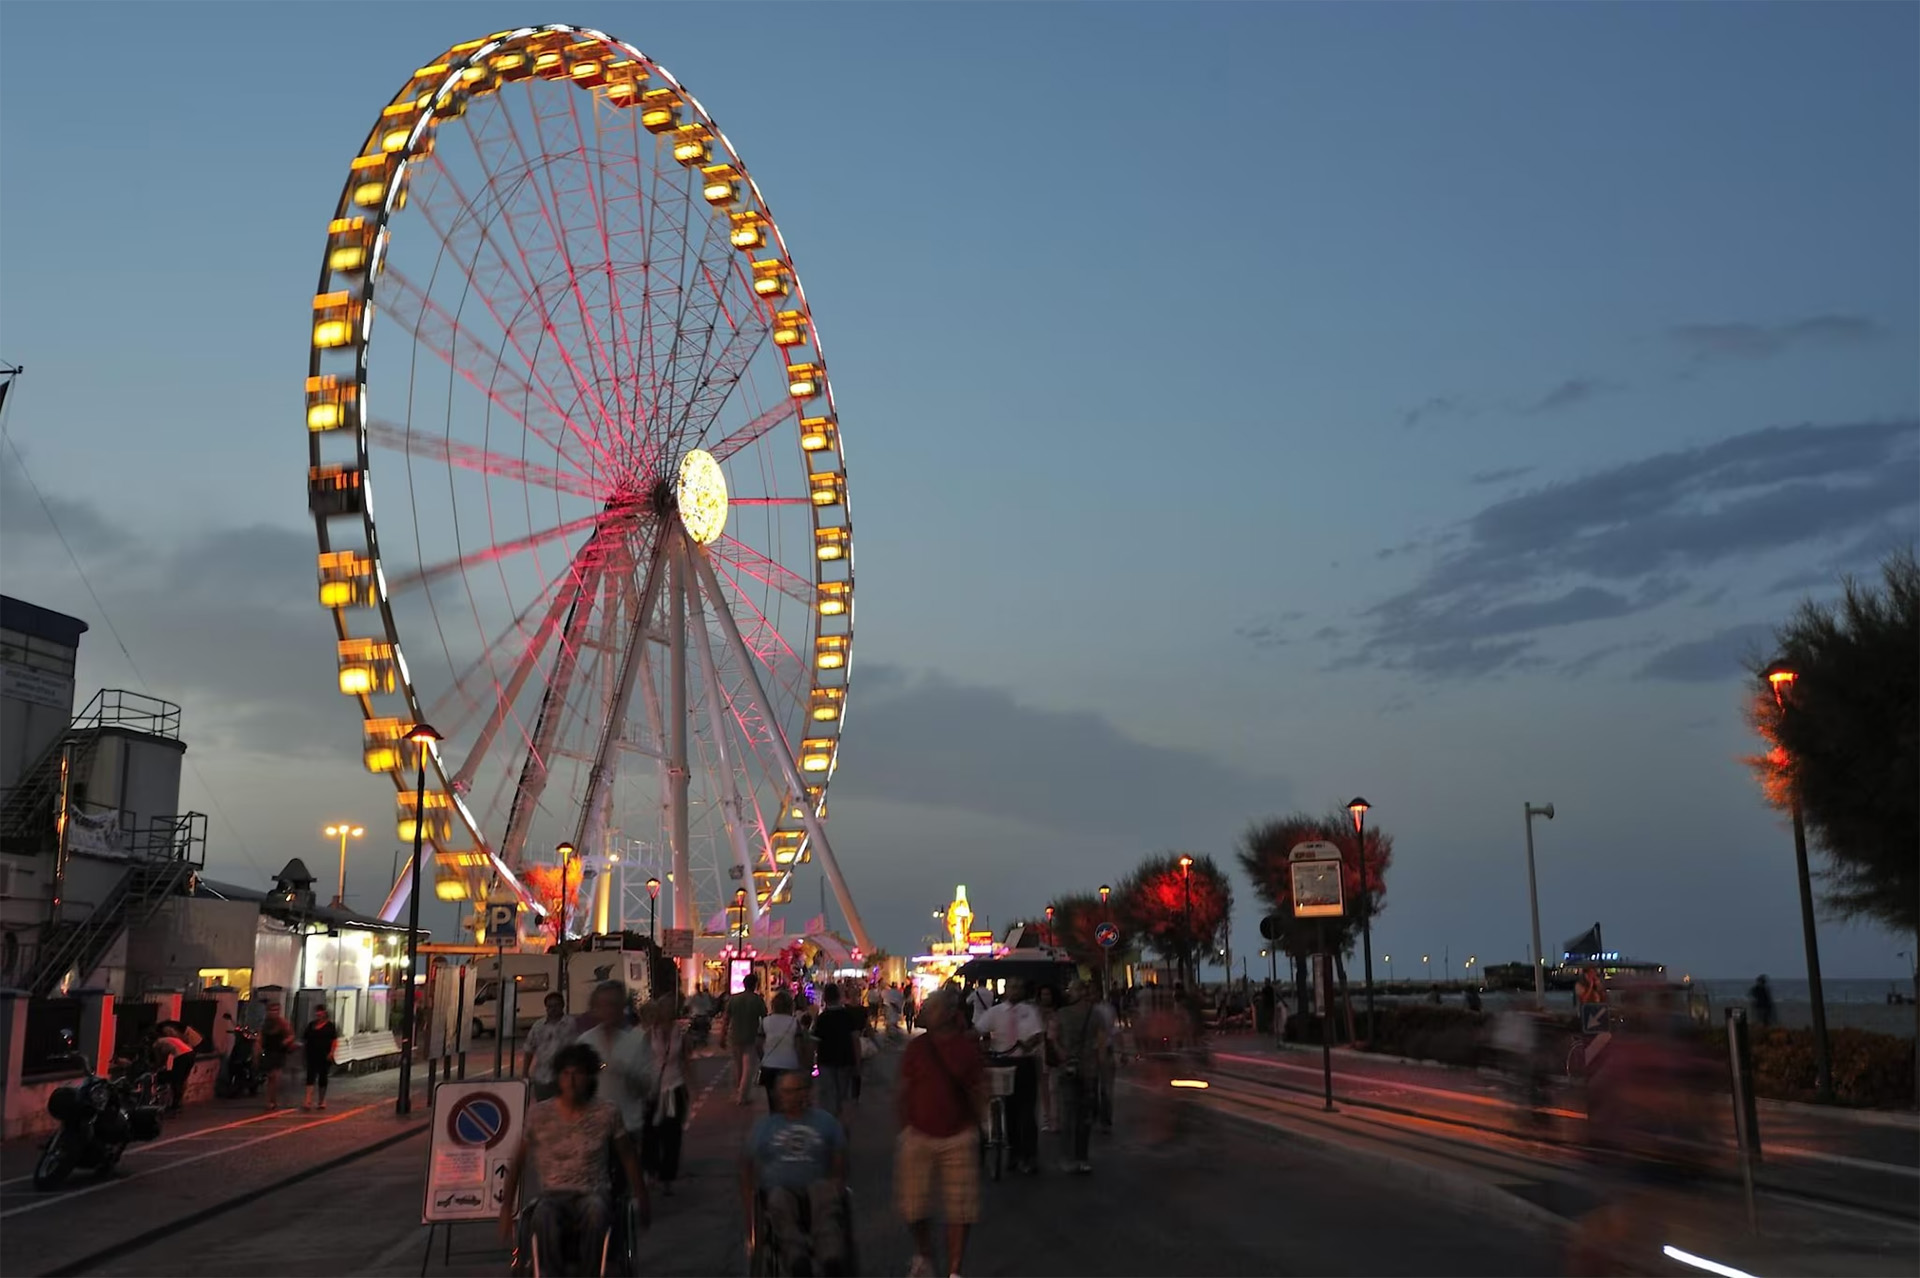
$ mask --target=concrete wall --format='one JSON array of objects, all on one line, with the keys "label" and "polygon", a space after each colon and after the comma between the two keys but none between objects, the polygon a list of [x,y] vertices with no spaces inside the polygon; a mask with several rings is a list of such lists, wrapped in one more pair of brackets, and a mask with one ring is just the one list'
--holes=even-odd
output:
[{"label": "concrete wall", "polygon": [[125,966],[145,985],[192,991],[200,988],[199,971],[204,968],[254,968],[259,912],[258,903],[182,897],[168,900],[148,922],[128,930]]}]

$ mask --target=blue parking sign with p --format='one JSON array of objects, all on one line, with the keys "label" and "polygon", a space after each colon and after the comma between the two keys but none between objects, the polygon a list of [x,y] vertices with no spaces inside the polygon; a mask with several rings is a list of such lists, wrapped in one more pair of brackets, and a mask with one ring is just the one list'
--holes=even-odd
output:
[{"label": "blue parking sign with p", "polygon": [[509,943],[515,939],[518,907],[517,903],[490,903],[487,907],[487,941],[495,943]]}]

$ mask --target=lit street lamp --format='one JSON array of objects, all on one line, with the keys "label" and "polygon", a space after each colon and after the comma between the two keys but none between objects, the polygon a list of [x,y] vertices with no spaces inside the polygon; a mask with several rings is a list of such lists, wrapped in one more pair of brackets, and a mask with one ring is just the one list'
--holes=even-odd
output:
[{"label": "lit street lamp", "polygon": [[422,850],[427,815],[425,805],[427,761],[433,745],[443,738],[428,724],[415,723],[405,738],[415,746],[418,767],[414,821],[413,855],[410,870],[409,915],[406,970],[403,985],[405,1012],[396,1112],[401,1115],[411,1114],[411,1066],[414,1053],[417,1017],[414,975],[418,952]]},{"label": "lit street lamp", "polygon": [[363,837],[364,828],[344,823],[325,827],[326,836],[337,837],[339,841],[339,874],[337,892],[333,902],[334,908],[344,908],[344,893],[346,874],[346,859],[347,841],[349,837]]},{"label": "lit street lamp", "polygon": [[1533,976],[1536,1011],[1545,1011],[1544,961],[1541,944],[1532,821],[1537,814],[1550,820],[1554,819],[1554,805],[1550,802],[1539,807],[1525,803],[1527,864],[1531,917]]},{"label": "lit street lamp", "polygon": [[735,927],[736,933],[735,958],[745,957],[746,904],[746,888],[740,888],[735,891]]},{"label": "lit street lamp", "polygon": [[1422,954],[1422,961],[1425,966],[1426,974],[1429,983],[1431,983],[1431,963],[1429,954]]},{"label": "lit street lamp", "polygon": [[1053,927],[1056,911],[1054,906],[1050,904],[1044,908],[1046,924],[1045,931],[1047,945],[1050,949],[1054,944],[1054,936]]},{"label": "lit street lamp", "polygon": [[[1810,878],[1803,812],[1797,779],[1791,771],[1791,759],[1782,759],[1787,771],[1805,953],[1814,1037],[1817,1099],[1831,1103],[1833,1096],[1830,1056],[1813,900]],[[1775,661],[1763,673],[1782,718],[1793,704],[1797,671],[1784,661]]]},{"label": "lit street lamp", "polygon": [[1374,989],[1371,950],[1371,916],[1374,911],[1373,897],[1370,889],[1364,830],[1365,815],[1371,806],[1363,797],[1354,797],[1347,806],[1352,816],[1358,852],[1363,936],[1363,955],[1365,978],[1365,997],[1367,1032],[1370,1042],[1375,1035]]},{"label": "lit street lamp", "polygon": [[570,992],[568,981],[568,957],[566,947],[567,922],[570,911],[570,893],[569,886],[572,863],[575,857],[575,847],[569,842],[561,842],[555,849],[561,860],[562,872],[561,891],[555,926],[558,955],[558,969],[560,990],[565,998]]},{"label": "lit street lamp", "polygon": [[1194,941],[1191,917],[1191,869],[1194,858],[1183,854],[1178,862],[1183,874],[1184,891],[1183,936],[1184,943],[1182,950],[1183,966],[1187,968],[1186,978],[1190,993],[1197,974],[1192,968],[1192,950]]},{"label": "lit street lamp", "polygon": [[657,903],[661,887],[660,880],[656,877],[651,877],[645,882],[649,898],[649,939],[657,945],[656,917],[657,913]]},{"label": "lit street lamp", "polygon": [[1390,954],[1383,956],[1383,960],[1387,965],[1389,969],[1389,986],[1394,982],[1392,968],[1392,962]]},{"label": "lit street lamp", "polygon": [[[1103,995],[1108,997],[1112,995],[1111,980],[1111,946],[1102,946],[1103,968]],[[1111,912],[1109,904],[1111,889],[1110,885],[1103,883],[1098,887],[1098,895],[1103,908],[1103,922],[1111,923]]]}]

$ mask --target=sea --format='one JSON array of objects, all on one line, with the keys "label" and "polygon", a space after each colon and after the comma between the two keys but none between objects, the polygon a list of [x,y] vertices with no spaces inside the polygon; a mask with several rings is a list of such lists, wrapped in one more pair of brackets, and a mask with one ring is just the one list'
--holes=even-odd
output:
[{"label": "sea", "polygon": [[[1915,1008],[1909,1003],[1889,1003],[1889,991],[1911,999],[1915,989],[1912,977],[1890,978],[1841,978],[1822,981],[1828,1028],[1854,1028],[1910,1038],[1915,1036]],[[1692,982],[1695,1001],[1705,998],[1707,1018],[1717,1025],[1728,1007],[1746,1006],[1754,977],[1697,979]],[[1785,979],[1768,976],[1774,997],[1777,1023],[1788,1028],[1810,1028],[1812,1016],[1808,982],[1804,979]],[[1487,1010],[1526,1005],[1531,999],[1530,991],[1489,992],[1482,997]],[[1548,991],[1549,1007],[1571,1011],[1576,1000],[1572,991]],[[1464,999],[1460,993],[1447,993],[1444,1001],[1456,1005]]]}]

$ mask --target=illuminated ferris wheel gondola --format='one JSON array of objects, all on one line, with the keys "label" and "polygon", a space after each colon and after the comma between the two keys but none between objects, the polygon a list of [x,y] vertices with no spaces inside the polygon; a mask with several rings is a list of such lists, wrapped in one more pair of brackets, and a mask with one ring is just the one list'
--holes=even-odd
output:
[{"label": "illuminated ferris wheel gondola", "polygon": [[[314,310],[306,398],[320,599],[337,628],[339,688],[359,703],[366,768],[394,779],[404,841],[422,820],[439,897],[482,901],[496,882],[521,889],[522,872],[561,840],[608,859],[617,836],[670,850],[674,926],[725,933],[708,925],[748,883],[746,926],[789,897],[796,866],[818,862],[860,946],[871,946],[825,836],[826,795],[844,718],[853,609],[851,529],[837,413],[811,310],[776,222],[736,151],[687,89],[639,50],[591,29],[524,27],[455,46],[411,75],[365,136],[330,224]],[[447,738],[430,749],[424,811],[417,811],[407,726],[425,720]],[[405,904],[406,875],[386,901],[389,918]]]}]

